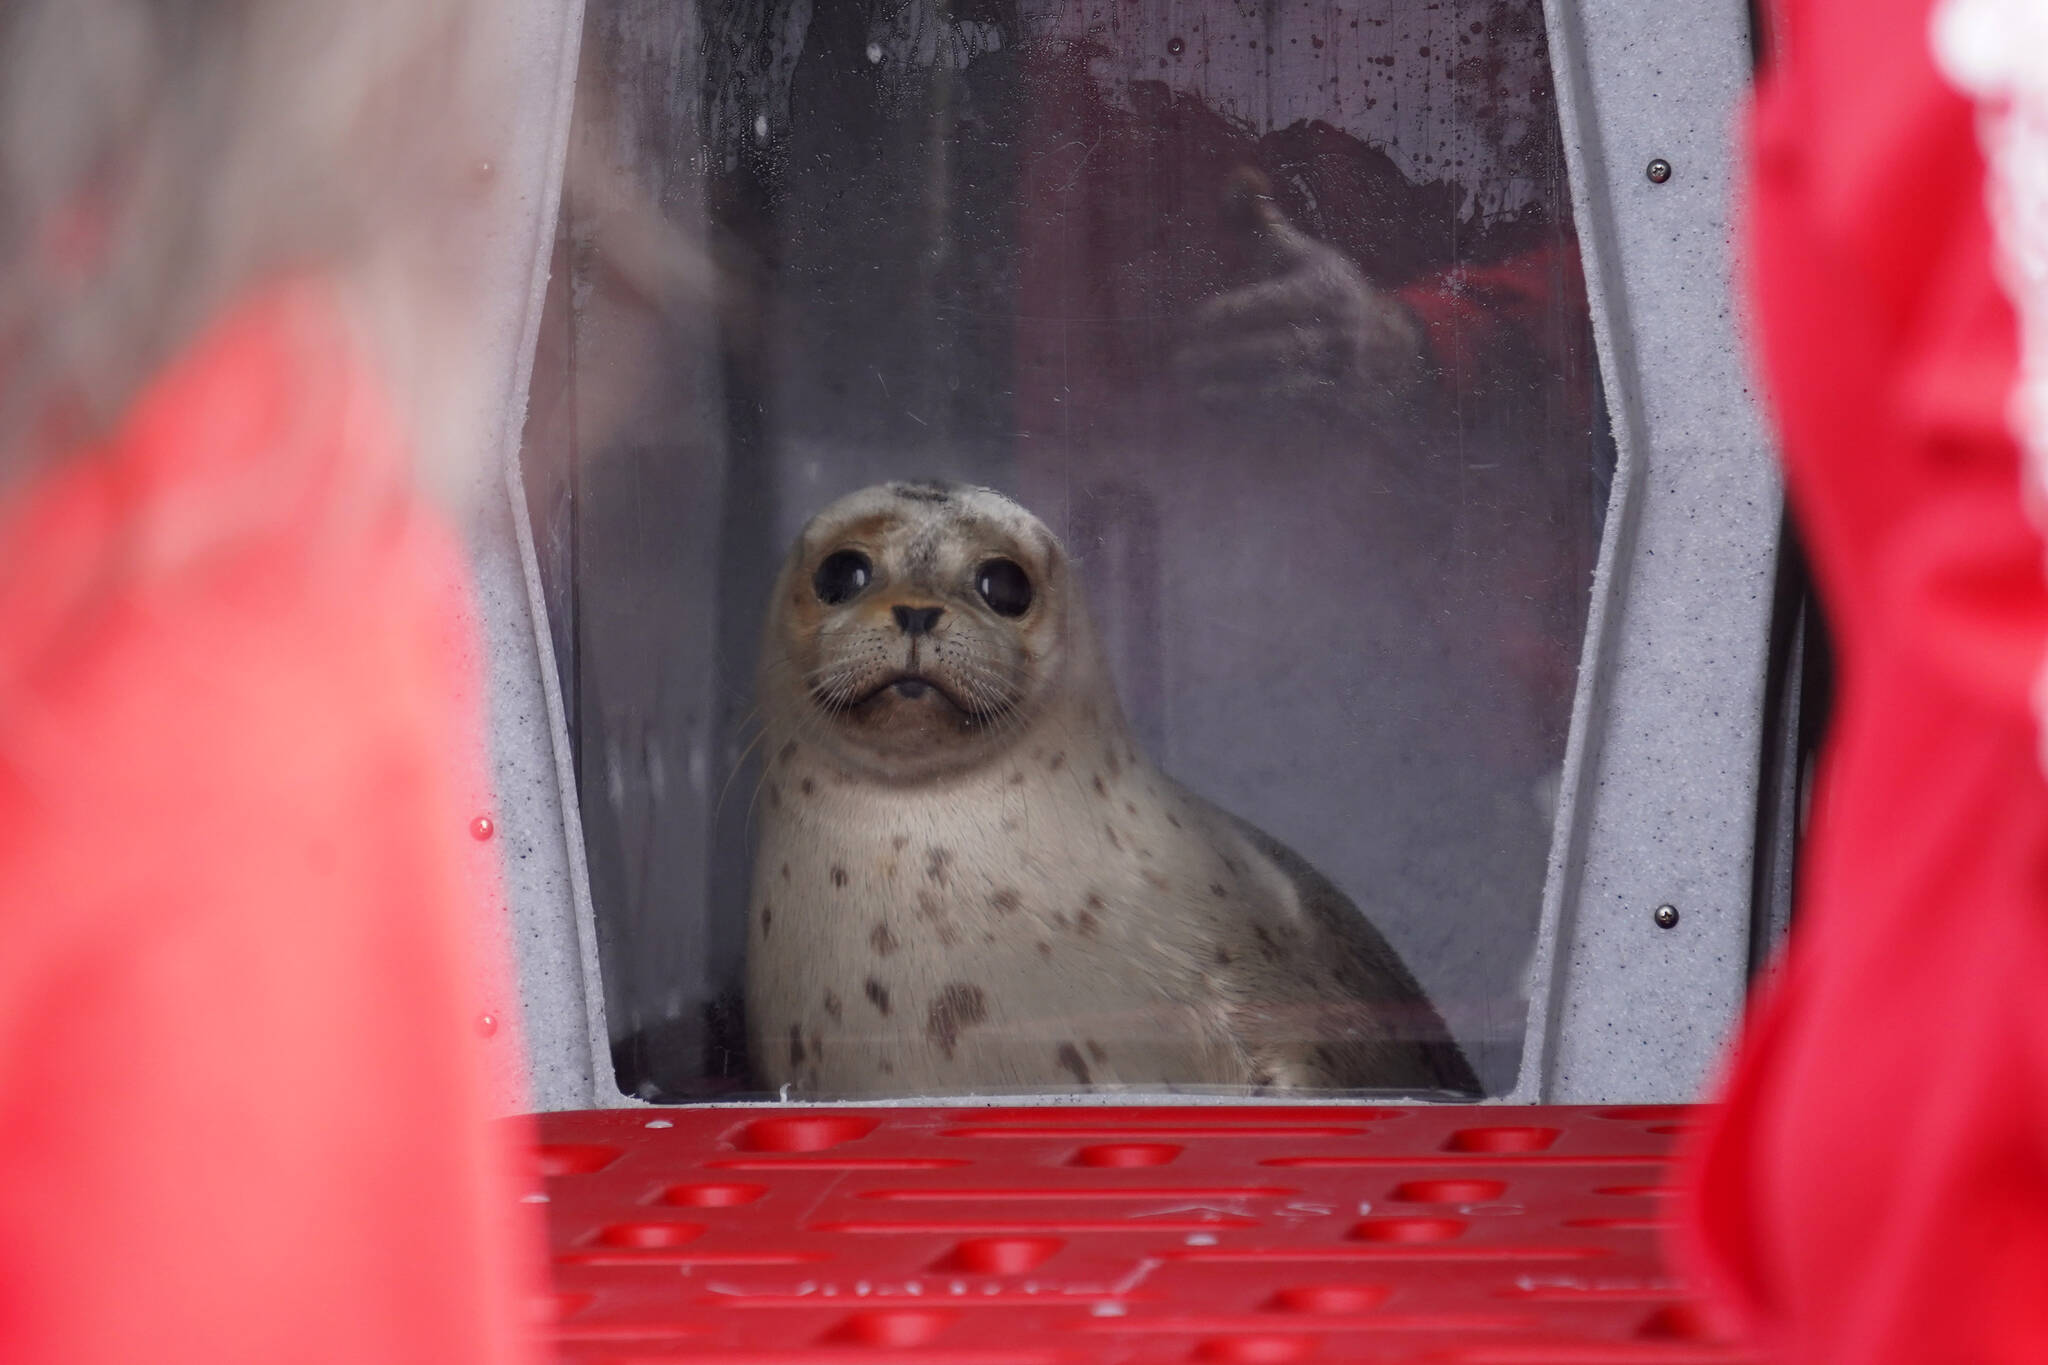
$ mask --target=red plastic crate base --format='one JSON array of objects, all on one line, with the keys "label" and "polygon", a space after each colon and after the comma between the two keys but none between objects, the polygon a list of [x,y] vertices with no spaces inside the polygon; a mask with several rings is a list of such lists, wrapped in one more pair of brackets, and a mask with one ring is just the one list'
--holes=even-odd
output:
[{"label": "red plastic crate base", "polygon": [[1713,1338],[1660,1257],[1670,1143],[1689,1121],[1679,1108],[1079,1107],[1017,1108],[604,1110],[541,1117],[555,1294],[542,1315],[560,1359],[582,1365],[645,1365],[682,1360],[757,1365],[1127,1365],[1313,1365],[1317,1362],[1440,1362],[1444,1365],[1731,1365],[1751,1357]]}]

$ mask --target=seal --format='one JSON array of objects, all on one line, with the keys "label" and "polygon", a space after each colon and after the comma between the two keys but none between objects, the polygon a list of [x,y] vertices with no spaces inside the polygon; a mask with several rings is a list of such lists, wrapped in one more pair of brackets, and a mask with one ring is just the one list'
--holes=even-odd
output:
[{"label": "seal", "polygon": [[1407,967],[1346,896],[1278,841],[1180,787],[1153,767],[1130,737],[1068,553],[1034,515],[992,490],[929,482],[871,486],[825,508],[802,531],[777,577],[757,683],[766,754],[748,929],[746,1012],[756,1077],[769,1088],[819,1096],[1123,1088],[1478,1092],[1476,1076]]}]

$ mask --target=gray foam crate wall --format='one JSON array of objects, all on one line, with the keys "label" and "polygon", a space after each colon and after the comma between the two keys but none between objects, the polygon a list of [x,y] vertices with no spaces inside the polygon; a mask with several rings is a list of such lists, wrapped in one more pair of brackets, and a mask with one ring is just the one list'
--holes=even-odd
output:
[{"label": "gray foam crate wall", "polygon": [[[1747,375],[1733,292],[1731,215],[1739,169],[1737,116],[1751,73],[1745,8],[1723,0],[1644,7],[1613,0],[1552,0],[1547,9],[1596,331],[1618,445],[1617,501],[1601,559],[1541,944],[1532,979],[1531,1037],[1516,1098],[1559,1102],[1674,1101],[1695,1097],[1725,1042],[1745,996],[1764,685],[1780,488]],[[1653,916],[1666,903],[1679,911],[1675,927],[1661,928]],[[1661,158],[1671,169],[1660,183],[1646,173]]]},{"label": "gray foam crate wall", "polygon": [[504,380],[492,397],[495,409],[478,423],[485,449],[470,496],[470,540],[487,680],[497,827],[507,911],[494,952],[509,951],[518,972],[527,1063],[525,1079],[499,1077],[503,1107],[553,1109],[588,1107],[611,1085],[600,1001],[586,987],[599,979],[572,786],[564,782],[568,757],[551,653],[546,643],[517,459],[559,201],[583,14],[582,0],[525,0],[490,9],[491,23],[472,39],[492,44],[505,74],[522,91],[513,120],[478,157],[490,162],[483,222],[473,257],[487,285],[473,335]]}]

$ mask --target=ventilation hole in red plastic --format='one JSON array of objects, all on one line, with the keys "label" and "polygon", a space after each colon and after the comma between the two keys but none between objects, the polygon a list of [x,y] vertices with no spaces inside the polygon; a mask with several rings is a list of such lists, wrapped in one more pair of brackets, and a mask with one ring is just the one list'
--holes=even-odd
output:
[{"label": "ventilation hole in red plastic", "polygon": [[1390,1296],[1391,1290],[1388,1286],[1369,1284],[1335,1284],[1288,1287],[1277,1291],[1268,1303],[1268,1308],[1279,1311],[1321,1314],[1350,1314],[1363,1313],[1376,1308]]},{"label": "ventilation hole in red plastic", "polygon": [[1082,1167],[1127,1168],[1160,1166],[1169,1163],[1183,1151],[1182,1145],[1169,1143],[1114,1143],[1088,1146],[1078,1150],[1069,1164]]},{"label": "ventilation hole in red plastic", "polygon": [[1658,1198],[1675,1196],[1680,1192],[1676,1187],[1660,1185],[1615,1185],[1595,1188],[1594,1193],[1605,1196],[1626,1197],[1649,1197]]},{"label": "ventilation hole in red plastic", "polygon": [[1452,1218],[1414,1217],[1378,1217],[1364,1219],[1354,1224],[1349,1234],[1352,1239],[1385,1243],[1428,1243],[1446,1241],[1460,1237],[1466,1226],[1463,1220]]},{"label": "ventilation hole in red plastic", "polygon": [[951,1312],[917,1309],[880,1309],[854,1313],[828,1333],[825,1340],[834,1343],[901,1349],[926,1345],[938,1338],[952,1322],[954,1316]]},{"label": "ventilation hole in red plastic", "polygon": [[610,1224],[599,1232],[598,1241],[605,1246],[647,1250],[676,1248],[693,1240],[705,1230],[703,1225],[684,1223],[648,1222]]},{"label": "ventilation hole in red plastic", "polygon": [[963,1240],[934,1266],[934,1270],[993,1275],[1019,1274],[1033,1270],[1066,1245],[1062,1239],[1050,1237],[986,1237]]},{"label": "ventilation hole in red plastic", "polygon": [[767,1192],[767,1187],[759,1184],[741,1183],[691,1183],[670,1186],[661,1195],[662,1202],[681,1207],[730,1207],[754,1203]]},{"label": "ventilation hole in red plastic", "polygon": [[862,1138],[877,1127],[877,1120],[844,1116],[810,1116],[756,1120],[746,1125],[739,1135],[738,1145],[743,1151],[803,1153],[822,1151]]},{"label": "ventilation hole in red plastic", "polygon": [[1549,1149],[1561,1134],[1561,1130],[1549,1127],[1500,1126],[1457,1130],[1445,1143],[1445,1150],[1456,1152],[1502,1154],[1535,1152]]},{"label": "ventilation hole in red plastic", "polygon": [[1263,1335],[1233,1335],[1210,1338],[1199,1344],[1192,1358],[1204,1362],[1222,1362],[1228,1365],[1286,1365],[1306,1359],[1314,1353],[1316,1343],[1313,1338],[1298,1336]]},{"label": "ventilation hole in red plastic", "polygon": [[594,1144],[542,1144],[538,1150],[538,1164],[543,1177],[554,1177],[593,1173],[606,1167],[622,1153],[618,1148]]},{"label": "ventilation hole in red plastic", "polygon": [[1403,1202],[1458,1204],[1482,1203],[1498,1199],[1505,1193],[1507,1187],[1504,1181],[1483,1179],[1427,1179],[1403,1182],[1394,1189],[1392,1199]]},{"label": "ventilation hole in red plastic", "polygon": [[1636,1335],[1643,1339],[1666,1341],[1714,1342],[1720,1339],[1698,1307],[1689,1303],[1671,1303],[1657,1309],[1638,1328]]}]

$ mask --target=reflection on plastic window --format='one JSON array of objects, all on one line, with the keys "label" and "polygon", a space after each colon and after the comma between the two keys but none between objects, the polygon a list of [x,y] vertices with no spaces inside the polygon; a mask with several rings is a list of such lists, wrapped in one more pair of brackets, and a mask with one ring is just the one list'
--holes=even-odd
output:
[{"label": "reflection on plastic window", "polygon": [[[687,16],[647,0],[593,0],[558,264],[528,435],[529,485],[572,719],[620,1082],[647,1098],[1125,1091],[1497,1093],[1513,1083],[1571,697],[1610,468],[1538,3],[1513,1],[1277,6],[904,0],[853,6],[726,0]],[[709,244],[713,299],[649,287],[638,219]]]}]

